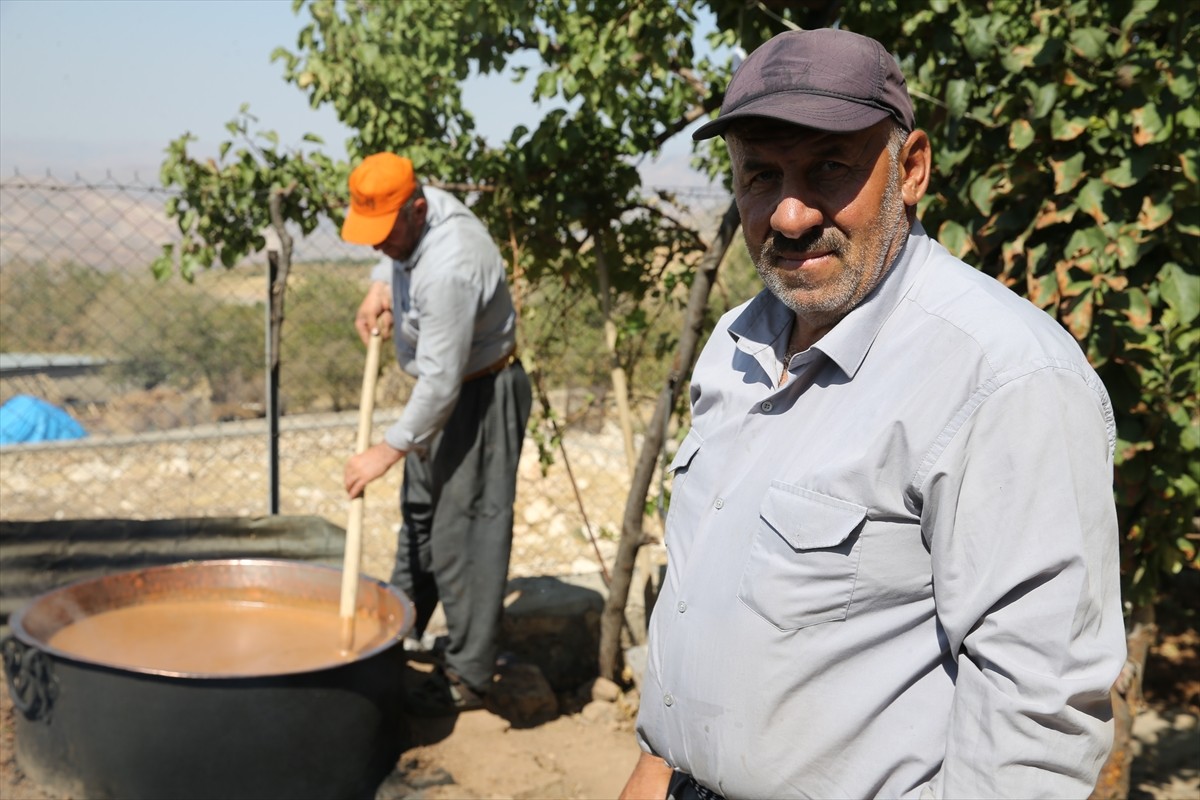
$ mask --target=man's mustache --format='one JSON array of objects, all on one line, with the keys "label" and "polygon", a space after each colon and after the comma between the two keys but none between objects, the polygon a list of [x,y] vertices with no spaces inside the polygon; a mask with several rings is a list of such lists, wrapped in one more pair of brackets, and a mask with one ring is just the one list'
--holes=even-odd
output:
[{"label": "man's mustache", "polygon": [[835,232],[819,230],[809,232],[798,238],[791,238],[777,232],[769,239],[765,241],[761,249],[761,254],[763,258],[773,259],[785,254],[793,256],[811,253],[839,252],[841,244]]}]

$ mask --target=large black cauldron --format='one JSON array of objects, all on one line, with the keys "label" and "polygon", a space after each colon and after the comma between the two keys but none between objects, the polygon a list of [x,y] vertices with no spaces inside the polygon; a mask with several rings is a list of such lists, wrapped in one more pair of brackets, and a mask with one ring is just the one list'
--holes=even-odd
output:
[{"label": "large black cauldron", "polygon": [[37,597],[9,618],[12,633],[1,646],[15,708],[16,757],[27,776],[50,790],[74,797],[162,800],[173,798],[334,798],[370,798],[395,765],[403,746],[404,725],[400,700],[401,640],[413,623],[412,605],[402,593],[383,583],[362,577],[358,590],[358,612],[379,618],[388,635],[383,644],[358,654],[353,660],[294,674],[231,676],[160,673],[96,663],[58,650],[47,643],[56,631],[82,616],[157,599],[239,597],[251,602],[327,603],[337,614],[342,573],[338,569],[286,561],[227,560],[194,562],[136,570],[70,584]]}]

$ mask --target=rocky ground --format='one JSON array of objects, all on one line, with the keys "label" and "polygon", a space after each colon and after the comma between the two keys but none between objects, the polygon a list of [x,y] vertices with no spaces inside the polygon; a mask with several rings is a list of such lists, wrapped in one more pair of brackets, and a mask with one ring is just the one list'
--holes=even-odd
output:
[{"label": "rocky ground", "polygon": [[[147,519],[265,515],[268,510],[268,436],[262,419],[133,436],[92,437],[74,442],[0,449],[0,518],[7,520],[100,519]],[[618,426],[609,421],[593,425],[578,425],[565,435],[562,449],[553,449],[554,463],[543,466],[533,439],[527,436],[519,468],[511,576],[560,575],[598,571],[600,557],[611,563],[629,482]],[[341,482],[343,464],[354,448],[357,412],[283,418],[278,439],[279,514],[316,515],[345,528],[350,510]],[[390,576],[399,513],[397,499],[403,471],[395,468],[369,487],[364,503],[362,571],[382,580]],[[383,412],[376,415],[374,441],[379,439],[389,417]],[[652,518],[646,533],[654,534]]]}]

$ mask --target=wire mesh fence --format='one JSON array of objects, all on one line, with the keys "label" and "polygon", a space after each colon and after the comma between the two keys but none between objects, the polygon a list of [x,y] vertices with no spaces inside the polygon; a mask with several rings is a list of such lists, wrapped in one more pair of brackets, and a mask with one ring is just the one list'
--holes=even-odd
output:
[{"label": "wire mesh fence", "polygon": [[[0,182],[0,415],[11,415],[13,398],[30,398],[71,416],[84,430],[84,437],[15,442],[0,445],[0,520],[261,516],[270,512],[270,426],[265,418],[266,332],[269,291],[265,253],[231,268],[204,271],[191,284],[177,277],[157,282],[149,263],[180,234],[162,210],[168,191],[140,180],[29,178],[15,175]],[[316,514],[344,526],[349,507],[340,485],[342,465],[354,447],[364,354],[351,320],[368,282],[370,252],[344,244],[331,224],[297,241],[287,291],[280,361],[277,481],[279,514]],[[566,300],[540,307],[560,341],[542,343],[543,359],[564,362],[556,385],[543,386],[558,427],[527,438],[519,471],[512,576],[597,572],[615,553],[631,470],[620,429],[606,402],[606,362],[598,353],[573,351],[562,330],[599,328],[586,310]],[[367,493],[363,569],[386,579],[394,552],[400,470],[393,470]],[[375,420],[375,440],[406,400],[411,384],[387,354],[379,381]],[[652,407],[649,402],[634,406],[635,443]],[[535,440],[553,442],[548,463]],[[570,363],[591,363],[591,371],[573,368]],[[652,514],[646,530],[657,531]]]}]

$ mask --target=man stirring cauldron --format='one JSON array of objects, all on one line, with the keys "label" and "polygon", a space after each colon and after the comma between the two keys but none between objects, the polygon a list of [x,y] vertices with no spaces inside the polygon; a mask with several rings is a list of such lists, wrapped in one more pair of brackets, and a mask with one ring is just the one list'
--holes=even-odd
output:
[{"label": "man stirring cauldron", "polygon": [[350,458],[344,469],[345,487],[352,498],[403,458],[405,467],[399,503],[402,519],[392,583],[412,598],[417,612],[413,636],[420,639],[440,599],[450,633],[443,660],[425,690],[410,698],[409,710],[421,714],[480,708],[494,676],[511,545],[517,468],[531,403],[530,382],[515,352],[516,314],[507,286],[504,262],[484,225],[464,204],[444,190],[419,184],[410,160],[389,152],[368,156],[349,176],[351,204],[341,232],[345,241],[371,246],[385,255],[372,272],[372,283],[358,310],[354,325],[366,343],[376,328],[384,338],[393,333],[399,366],[418,380],[400,418],[387,429],[383,441]]}]

